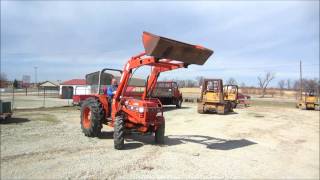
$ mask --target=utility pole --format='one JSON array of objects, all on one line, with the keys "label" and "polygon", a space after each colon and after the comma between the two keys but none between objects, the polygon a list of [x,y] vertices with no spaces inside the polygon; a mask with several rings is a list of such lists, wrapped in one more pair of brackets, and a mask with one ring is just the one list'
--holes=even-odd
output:
[{"label": "utility pole", "polygon": [[37,85],[37,68],[39,67],[35,66],[34,65],[35,75],[35,82],[34,83],[36,87],[38,92],[38,97],[39,95],[39,87]]},{"label": "utility pole", "polygon": [[35,75],[35,84],[37,84],[37,68],[39,67],[35,66],[34,65]]},{"label": "utility pole", "polygon": [[302,100],[302,63],[300,59],[300,100]]}]

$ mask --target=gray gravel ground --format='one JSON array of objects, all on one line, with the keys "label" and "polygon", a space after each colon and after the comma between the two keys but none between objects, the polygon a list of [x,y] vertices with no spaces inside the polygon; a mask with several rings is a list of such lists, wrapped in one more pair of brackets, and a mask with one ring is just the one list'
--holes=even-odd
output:
[{"label": "gray gravel ground", "polygon": [[79,111],[75,108],[61,108],[33,110],[22,110],[15,112],[14,118],[1,124],[1,179],[10,179],[14,178],[27,179],[59,179],[63,178],[80,179],[112,179],[177,178],[186,179],[197,178],[226,178],[230,179],[249,178],[268,178],[272,179],[287,178],[319,179],[319,111],[304,111],[287,107],[271,107],[257,106],[244,109],[237,109],[231,115],[197,114],[195,104],[184,104],[183,109],[166,108],[166,145],[158,146],[153,143],[153,137],[134,134],[128,135],[126,139],[126,150],[113,150],[112,129],[104,127],[102,138],[89,138],[84,136],[80,130],[79,117]]}]

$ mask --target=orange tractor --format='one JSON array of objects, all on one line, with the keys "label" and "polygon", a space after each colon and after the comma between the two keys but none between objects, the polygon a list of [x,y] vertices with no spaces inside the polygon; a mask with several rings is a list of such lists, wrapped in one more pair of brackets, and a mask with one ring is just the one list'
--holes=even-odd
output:
[{"label": "orange tractor", "polygon": [[[124,149],[124,140],[125,130],[129,129],[133,129],[143,133],[150,133],[154,134],[156,143],[160,144],[164,143],[165,123],[165,119],[163,115],[162,104],[157,98],[151,98],[151,94],[157,83],[157,79],[162,72],[169,71],[180,68],[186,68],[191,64],[203,65],[212,54],[212,50],[200,46],[192,45],[180,42],[163,37],[144,32],[142,38],[145,52],[131,58],[125,65],[123,71],[114,69],[105,69],[96,73],[96,75],[87,76],[87,81],[98,81],[97,85],[91,85],[91,90],[96,89],[97,93],[93,94],[82,103],[81,110],[81,127],[83,132],[86,136],[93,137],[97,136],[101,133],[102,125],[105,124],[114,127],[114,149]],[[144,91],[141,95],[128,93],[127,88],[135,70],[142,66],[151,66],[151,72],[146,81]],[[112,99],[112,104],[108,103],[107,96],[102,91],[102,84],[109,81],[117,73],[120,75],[118,87]],[[111,71],[106,74],[105,71]]]}]

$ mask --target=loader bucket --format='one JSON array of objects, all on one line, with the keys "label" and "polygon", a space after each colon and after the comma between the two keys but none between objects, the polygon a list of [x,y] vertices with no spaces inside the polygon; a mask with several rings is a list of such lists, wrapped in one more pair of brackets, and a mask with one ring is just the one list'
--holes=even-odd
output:
[{"label": "loader bucket", "polygon": [[199,46],[185,43],[170,39],[152,34],[147,32],[143,32],[143,44],[145,49],[146,55],[153,56],[160,59],[168,59],[175,60],[183,62],[187,64],[192,64],[203,65],[207,60],[213,53],[213,51],[209,49]]}]

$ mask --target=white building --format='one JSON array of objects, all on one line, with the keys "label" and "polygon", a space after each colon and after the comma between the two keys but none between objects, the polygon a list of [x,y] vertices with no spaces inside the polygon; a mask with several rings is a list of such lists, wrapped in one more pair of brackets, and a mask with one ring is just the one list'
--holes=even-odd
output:
[{"label": "white building", "polygon": [[83,95],[90,94],[91,90],[90,86],[87,86],[86,84],[86,80],[84,79],[73,79],[71,80],[65,81],[60,84],[60,87],[59,94],[62,99],[72,99],[72,96],[75,95]]}]

